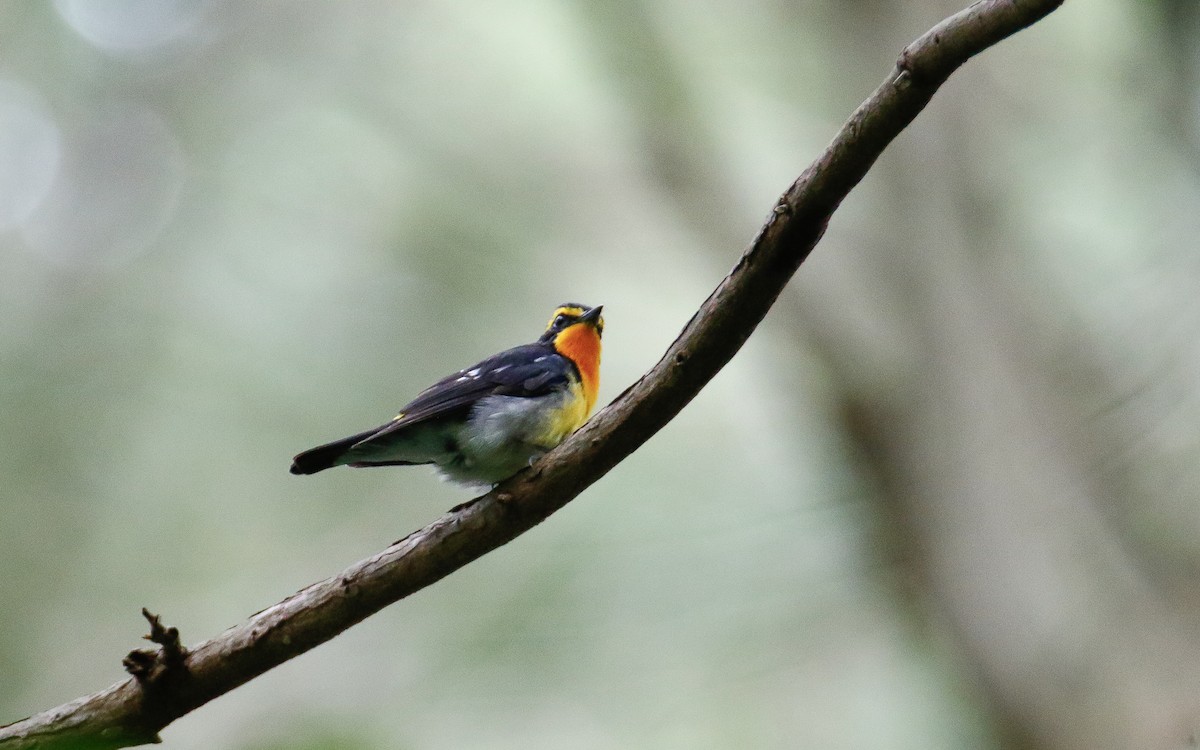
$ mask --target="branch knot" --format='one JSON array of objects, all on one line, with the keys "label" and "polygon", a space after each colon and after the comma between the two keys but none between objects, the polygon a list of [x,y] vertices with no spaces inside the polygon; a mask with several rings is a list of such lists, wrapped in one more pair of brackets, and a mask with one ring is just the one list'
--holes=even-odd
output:
[{"label": "branch knot", "polygon": [[177,627],[164,627],[159,616],[151,613],[144,607],[141,613],[150,625],[150,633],[142,637],[159,645],[159,649],[139,649],[131,651],[122,661],[124,669],[134,677],[143,688],[149,688],[176,674],[186,671],[185,663],[188,653],[186,648],[182,645]]}]

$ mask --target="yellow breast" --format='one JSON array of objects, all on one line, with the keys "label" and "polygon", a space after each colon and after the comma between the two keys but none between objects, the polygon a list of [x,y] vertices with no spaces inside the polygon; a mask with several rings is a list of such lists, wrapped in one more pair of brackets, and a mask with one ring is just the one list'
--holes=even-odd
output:
[{"label": "yellow breast", "polygon": [[585,396],[583,384],[577,382],[571,384],[570,388],[563,396],[562,406],[549,414],[545,426],[545,445],[552,447],[557,445],[586,422],[590,409],[591,404]]}]

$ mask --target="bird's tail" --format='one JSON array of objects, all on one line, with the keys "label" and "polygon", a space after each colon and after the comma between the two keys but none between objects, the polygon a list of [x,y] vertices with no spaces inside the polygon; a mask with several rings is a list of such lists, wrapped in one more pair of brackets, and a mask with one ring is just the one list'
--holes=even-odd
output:
[{"label": "bird's tail", "polygon": [[370,430],[307,450],[295,456],[289,472],[298,475],[309,475],[344,463],[345,454],[352,446],[374,434],[375,430]]}]

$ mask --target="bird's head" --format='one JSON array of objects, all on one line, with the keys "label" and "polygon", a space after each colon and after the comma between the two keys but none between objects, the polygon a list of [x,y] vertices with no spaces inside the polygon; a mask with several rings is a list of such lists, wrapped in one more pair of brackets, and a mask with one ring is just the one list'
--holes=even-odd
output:
[{"label": "bird's head", "polygon": [[577,337],[593,337],[598,340],[603,334],[604,321],[601,315],[602,306],[590,307],[574,303],[566,303],[557,307],[552,315],[545,331],[539,341],[545,343],[558,344],[558,342]]}]

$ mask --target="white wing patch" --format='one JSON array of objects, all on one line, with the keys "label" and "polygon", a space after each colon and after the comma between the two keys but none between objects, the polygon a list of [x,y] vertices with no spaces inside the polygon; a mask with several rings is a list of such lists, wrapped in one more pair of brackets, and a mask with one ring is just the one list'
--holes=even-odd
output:
[{"label": "white wing patch", "polygon": [[472,368],[474,369],[460,371],[460,376],[455,379],[455,382],[459,383],[466,382],[471,380],[478,379],[481,371],[480,368]]}]

